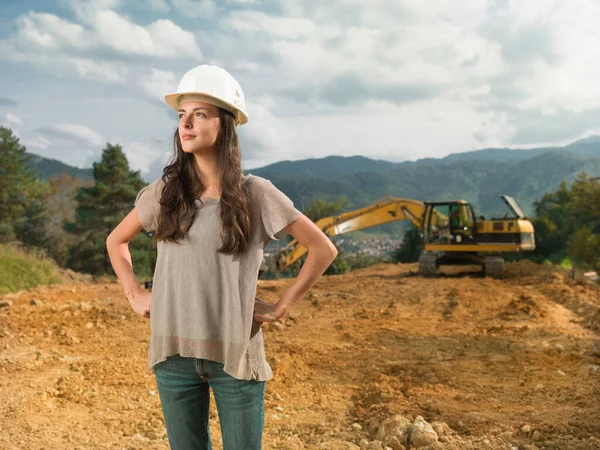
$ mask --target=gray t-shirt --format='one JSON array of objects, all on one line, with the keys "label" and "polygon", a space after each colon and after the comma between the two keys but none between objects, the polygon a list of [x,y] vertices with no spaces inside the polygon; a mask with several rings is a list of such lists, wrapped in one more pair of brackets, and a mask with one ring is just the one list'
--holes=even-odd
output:
[{"label": "gray t-shirt", "polygon": [[[245,175],[242,182],[249,188],[251,229],[248,249],[243,254],[236,256],[216,252],[221,245],[220,228],[219,199],[211,198],[196,200],[196,216],[187,236],[178,243],[159,241],[157,245],[158,254],[154,274],[150,316],[151,328],[148,369],[152,370],[156,364],[175,354],[205,359],[223,363],[225,372],[238,379],[264,381],[273,376],[265,357],[262,332],[253,315],[258,273],[265,245],[272,239],[278,240],[286,236],[285,227],[302,215],[289,198],[268,180],[258,176]],[[138,192],[135,203],[143,229],[155,232],[160,206],[159,201],[164,183],[160,178]]]}]

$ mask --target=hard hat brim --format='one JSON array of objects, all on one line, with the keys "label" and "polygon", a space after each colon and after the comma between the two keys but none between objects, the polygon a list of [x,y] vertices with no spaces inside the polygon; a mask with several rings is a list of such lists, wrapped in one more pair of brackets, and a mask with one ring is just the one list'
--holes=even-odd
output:
[{"label": "hard hat brim", "polygon": [[179,98],[184,95],[194,95],[201,96],[205,99],[207,103],[211,104],[229,111],[235,116],[237,125],[242,125],[248,122],[249,118],[246,112],[242,111],[239,107],[214,96],[205,93],[197,92],[177,92],[179,93],[167,94],[164,98],[166,102],[173,110],[177,111],[180,109]]}]

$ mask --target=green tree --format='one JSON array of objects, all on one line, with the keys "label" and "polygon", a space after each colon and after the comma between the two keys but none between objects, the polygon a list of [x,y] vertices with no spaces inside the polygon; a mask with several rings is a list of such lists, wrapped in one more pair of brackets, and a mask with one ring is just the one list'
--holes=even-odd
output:
[{"label": "green tree", "polygon": [[323,218],[337,215],[351,207],[350,203],[345,195],[341,195],[336,202],[330,202],[318,197],[314,199],[310,207],[306,210],[302,212],[314,222],[316,222]]},{"label": "green tree", "polygon": [[344,256],[344,252],[342,248],[338,244],[334,242],[335,247],[338,251],[338,254],[334,260],[330,265],[324,272],[325,275],[336,275],[346,273],[350,271],[351,267],[350,265]]},{"label": "green tree", "polygon": [[[132,208],[137,192],[145,185],[138,171],[130,171],[128,162],[121,146],[108,143],[103,152],[101,162],[93,164],[94,185],[79,188],[75,197],[77,204],[74,221],[65,223],[65,229],[78,237],[77,243],[70,248],[69,268],[97,275],[113,273],[105,246],[106,237]],[[130,245],[134,266],[139,274],[147,273],[149,253],[148,246],[148,238],[141,233]]]},{"label": "green tree", "polygon": [[391,257],[394,262],[410,263],[418,261],[423,249],[423,239],[421,235],[421,230],[413,224],[410,229],[406,231],[401,245],[396,249],[391,252]]},{"label": "green tree", "polygon": [[569,255],[572,261],[574,266],[584,270],[591,269],[600,269],[600,234],[593,234],[585,225],[576,231],[569,242],[567,249]]},{"label": "green tree", "polygon": [[[336,202],[329,202],[321,198],[315,198],[309,208],[302,212],[314,222],[326,217],[338,215],[345,209],[349,208],[350,204],[345,195],[341,195]],[[335,242],[334,244],[338,250],[338,254],[336,258],[324,273],[327,274],[334,274],[345,273],[350,270],[350,265],[343,258],[343,251]],[[306,259],[305,255],[291,265],[282,272],[282,276],[290,276],[294,277],[298,275]]]},{"label": "green tree", "polygon": [[19,138],[8,128],[0,125],[0,242],[20,241],[27,246],[43,246],[46,241],[45,224],[46,216],[45,201],[48,194],[48,187],[46,183],[38,179],[36,173],[31,167],[31,162],[24,146],[20,144]]},{"label": "green tree", "polygon": [[547,260],[555,264],[559,264],[568,257],[576,267],[583,269],[599,267],[598,258],[600,258],[600,184],[597,178],[591,178],[584,172],[577,177],[569,189],[566,182],[562,181],[556,192],[546,194],[538,201],[534,205],[537,217],[533,221],[536,239],[536,249],[534,255],[530,258],[540,262]]}]

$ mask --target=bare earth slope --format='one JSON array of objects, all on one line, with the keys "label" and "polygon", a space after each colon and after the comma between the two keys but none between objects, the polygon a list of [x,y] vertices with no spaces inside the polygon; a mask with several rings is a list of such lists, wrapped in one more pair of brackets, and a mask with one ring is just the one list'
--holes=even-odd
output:
[{"label": "bare earth slope", "polygon": [[[381,265],[339,276],[323,277],[303,302],[283,322],[264,326],[267,354],[276,376],[267,386],[265,449],[383,449],[380,440],[394,450],[418,447],[417,431],[405,439],[391,440],[380,423],[397,414],[411,423],[419,416],[434,426],[437,442],[417,448],[440,449],[600,449],[600,288],[596,285],[569,278],[567,271],[523,262],[507,266],[508,277],[501,281],[484,278],[476,272],[449,269],[437,280],[417,277],[415,265]],[[134,315],[116,284],[83,283],[39,288],[0,298],[0,449],[169,449],[154,378],[146,369],[149,322]],[[259,296],[275,302],[291,280],[259,281]],[[221,448],[217,416],[213,410],[211,428],[216,449]]]}]

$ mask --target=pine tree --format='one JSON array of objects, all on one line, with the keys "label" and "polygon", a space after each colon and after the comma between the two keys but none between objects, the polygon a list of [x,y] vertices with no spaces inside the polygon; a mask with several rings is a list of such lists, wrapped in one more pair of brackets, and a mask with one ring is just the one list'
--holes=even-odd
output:
[{"label": "pine tree", "polygon": [[[91,187],[80,187],[75,198],[77,203],[74,222],[66,223],[65,227],[67,231],[80,237],[78,243],[70,249],[69,267],[74,270],[95,274],[107,274],[112,272],[105,244],[107,236],[131,210],[137,193],[145,184],[140,176],[139,171],[130,171],[128,162],[120,145],[112,145],[109,142],[103,152],[101,162],[92,164],[95,184]],[[148,264],[141,264],[140,260],[148,259],[148,238],[142,236],[133,241],[130,246],[135,268],[140,265],[141,272],[147,273]],[[145,250],[140,253],[140,248]]]},{"label": "pine tree", "polygon": [[31,167],[31,162],[24,146],[20,144],[19,138],[8,128],[0,125],[0,242],[8,242],[17,240],[28,246],[43,246],[46,240],[45,226],[46,214],[45,204],[48,193],[48,187],[46,183],[38,179],[36,174]]},{"label": "pine tree", "polygon": [[423,240],[420,229],[414,225],[405,233],[401,245],[391,253],[392,260],[396,262],[409,263],[418,261],[423,249]]}]

